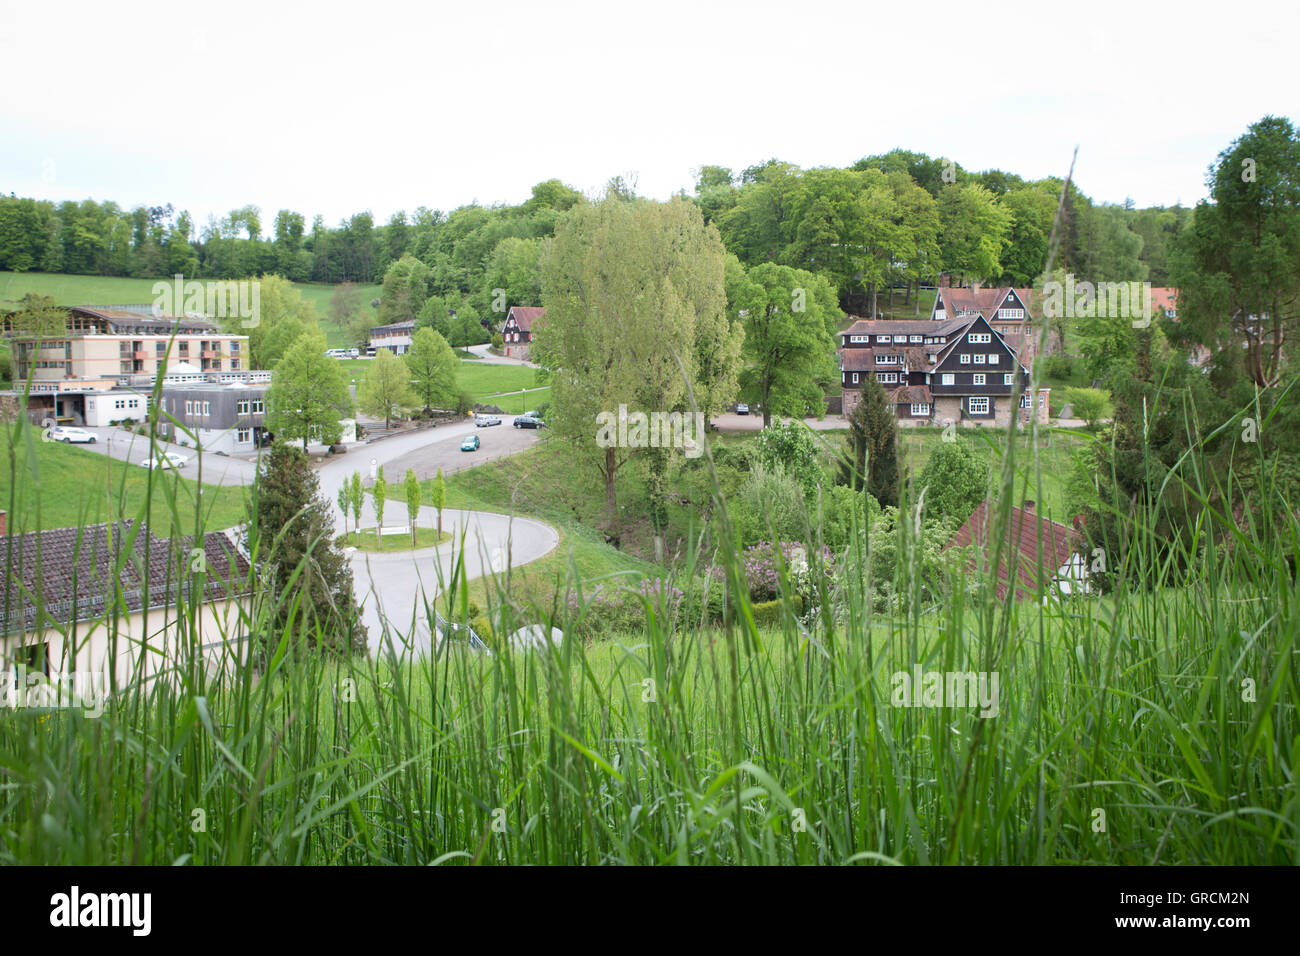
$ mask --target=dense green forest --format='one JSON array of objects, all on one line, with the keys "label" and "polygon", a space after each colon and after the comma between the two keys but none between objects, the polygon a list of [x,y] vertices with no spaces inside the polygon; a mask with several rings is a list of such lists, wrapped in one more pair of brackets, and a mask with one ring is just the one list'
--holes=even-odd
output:
[{"label": "dense green forest", "polygon": [[[115,276],[229,278],[278,274],[297,282],[389,282],[382,319],[455,312],[469,326],[500,304],[499,288],[511,304],[541,304],[537,262],[542,240],[553,235],[557,217],[582,199],[579,192],[554,179],[536,185],[529,200],[517,205],[467,205],[448,212],[421,207],[378,225],[370,212],[360,212],[335,225],[283,208],[266,224],[260,209],[248,205],[200,225],[170,204],[126,209],[111,201],[61,202],[0,195],[0,270]],[[803,169],[774,159],[742,170],[703,165],[690,198],[718,228],[727,249],[748,267],[768,262],[809,270],[829,280],[847,311],[863,311],[882,289],[914,288],[947,273],[953,280],[1031,284],[1041,275],[1063,181],[1054,178],[1030,181],[999,169],[973,173],[946,159],[895,149],[861,159],[848,168]],[[1095,281],[1145,281],[1167,285],[1170,243],[1189,221],[1190,209],[1095,203],[1072,184],[1066,198],[1060,262],[1070,271]],[[631,186],[615,177],[607,189],[630,195]]]}]

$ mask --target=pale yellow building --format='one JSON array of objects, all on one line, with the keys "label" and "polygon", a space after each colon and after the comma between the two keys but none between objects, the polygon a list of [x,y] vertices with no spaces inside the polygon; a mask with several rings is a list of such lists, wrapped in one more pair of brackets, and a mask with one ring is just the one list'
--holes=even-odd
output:
[{"label": "pale yellow building", "polygon": [[206,673],[231,672],[247,653],[251,600],[249,564],[232,539],[220,531],[197,539],[162,540],[128,521],[13,535],[10,542],[0,541],[0,586],[0,700],[21,707],[25,690],[47,684],[87,682],[92,676],[107,685],[110,673],[118,688],[146,682],[187,663],[201,661]]},{"label": "pale yellow building", "polygon": [[21,329],[13,330],[12,349],[15,384],[27,381],[29,374],[34,383],[68,382],[134,375],[153,375],[164,361],[172,367],[184,362],[203,372],[239,371],[249,369],[249,336],[225,332],[207,320],[165,316],[155,317],[144,309],[82,306],[68,309],[66,333],[39,339]]}]

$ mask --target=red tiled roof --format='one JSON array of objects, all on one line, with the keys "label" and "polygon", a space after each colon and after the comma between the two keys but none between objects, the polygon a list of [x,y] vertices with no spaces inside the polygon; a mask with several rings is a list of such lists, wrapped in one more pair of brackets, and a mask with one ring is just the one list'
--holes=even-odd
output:
[{"label": "red tiled roof", "polygon": [[1176,306],[1176,300],[1178,292],[1177,288],[1167,287],[1151,287],[1151,300],[1153,308],[1169,311],[1174,310]]},{"label": "red tiled roof", "polygon": [[545,307],[521,307],[517,306],[510,309],[507,318],[513,315],[521,331],[531,332],[534,322],[545,314]]},{"label": "red tiled roof", "polygon": [[[1008,572],[1008,555],[1015,561],[1016,599],[1033,598],[1037,592],[1038,538],[1042,538],[1044,581],[1049,585],[1057,576],[1057,572],[1082,546],[1082,537],[1069,527],[1042,517],[1031,510],[1012,507],[1002,557],[997,571],[997,595],[1004,600],[1011,588]],[[984,551],[983,564],[987,568],[992,559],[993,546],[990,540],[990,523],[995,517],[995,509],[991,501],[986,498],[954,535],[945,549],[973,545]],[[979,562],[973,557],[968,566],[973,570]]]},{"label": "red tiled roof", "polygon": [[1014,292],[1025,306],[1027,313],[1031,313],[1031,290],[1011,287],[982,288],[978,289],[955,287],[949,287],[940,290],[946,310],[950,317],[962,311],[982,314],[987,321],[993,321],[1008,293]]}]

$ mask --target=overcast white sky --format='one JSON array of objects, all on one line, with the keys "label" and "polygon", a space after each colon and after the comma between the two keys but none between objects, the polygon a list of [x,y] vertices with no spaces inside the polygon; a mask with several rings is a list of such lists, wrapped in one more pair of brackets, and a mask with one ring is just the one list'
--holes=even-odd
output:
[{"label": "overcast white sky", "polygon": [[524,200],[535,182],[554,177],[592,193],[614,174],[636,174],[640,193],[662,199],[693,184],[692,170],[705,163],[742,168],[775,156],[802,166],[841,165],[897,146],[950,158],[972,170],[997,167],[1031,178],[1064,174],[1077,143],[1079,187],[1099,201],[1189,205],[1204,196],[1205,167],[1251,123],[1269,112],[1300,121],[1300,82],[1294,50],[1300,17],[1296,3],[993,3],[914,0],[869,6],[861,2],[511,2],[221,3],[0,1],[0,192],[51,199],[113,199],[125,206],[171,202],[194,213],[197,223],[249,202],[261,207],[266,231],[276,210],[287,207],[329,222],[368,208],[383,223],[395,210]]}]

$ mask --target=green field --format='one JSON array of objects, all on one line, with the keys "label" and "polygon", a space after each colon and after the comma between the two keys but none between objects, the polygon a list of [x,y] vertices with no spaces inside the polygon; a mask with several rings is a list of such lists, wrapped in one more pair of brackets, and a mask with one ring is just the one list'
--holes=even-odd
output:
[{"label": "green field", "polygon": [[41,530],[141,517],[147,500],[152,533],[165,538],[176,528],[181,534],[192,534],[201,516],[204,529],[211,532],[241,524],[245,519],[244,489],[207,485],[201,487],[193,480],[165,470],[153,471],[72,445],[43,442],[39,429],[24,429],[24,436],[15,447],[10,426],[0,434],[0,506],[9,512],[8,527],[15,531]]},{"label": "green field", "polygon": [[[162,279],[9,272],[0,271],[0,309],[14,306],[28,293],[50,296],[61,306],[146,304],[154,301],[153,285]],[[329,301],[337,286],[315,283],[294,283],[296,287],[314,307],[324,329],[330,348],[347,346],[343,331],[327,320]],[[381,287],[377,284],[359,285],[363,311],[373,317],[376,313],[369,303],[380,295]]]},{"label": "green field", "polygon": [[[497,405],[507,414],[517,415],[537,408],[539,404],[549,400],[550,386],[537,384],[537,370],[521,366],[484,364],[479,360],[462,360],[457,372],[458,387],[469,391],[477,403]],[[370,365],[370,359],[345,359],[338,362],[353,385],[359,385]]]}]

